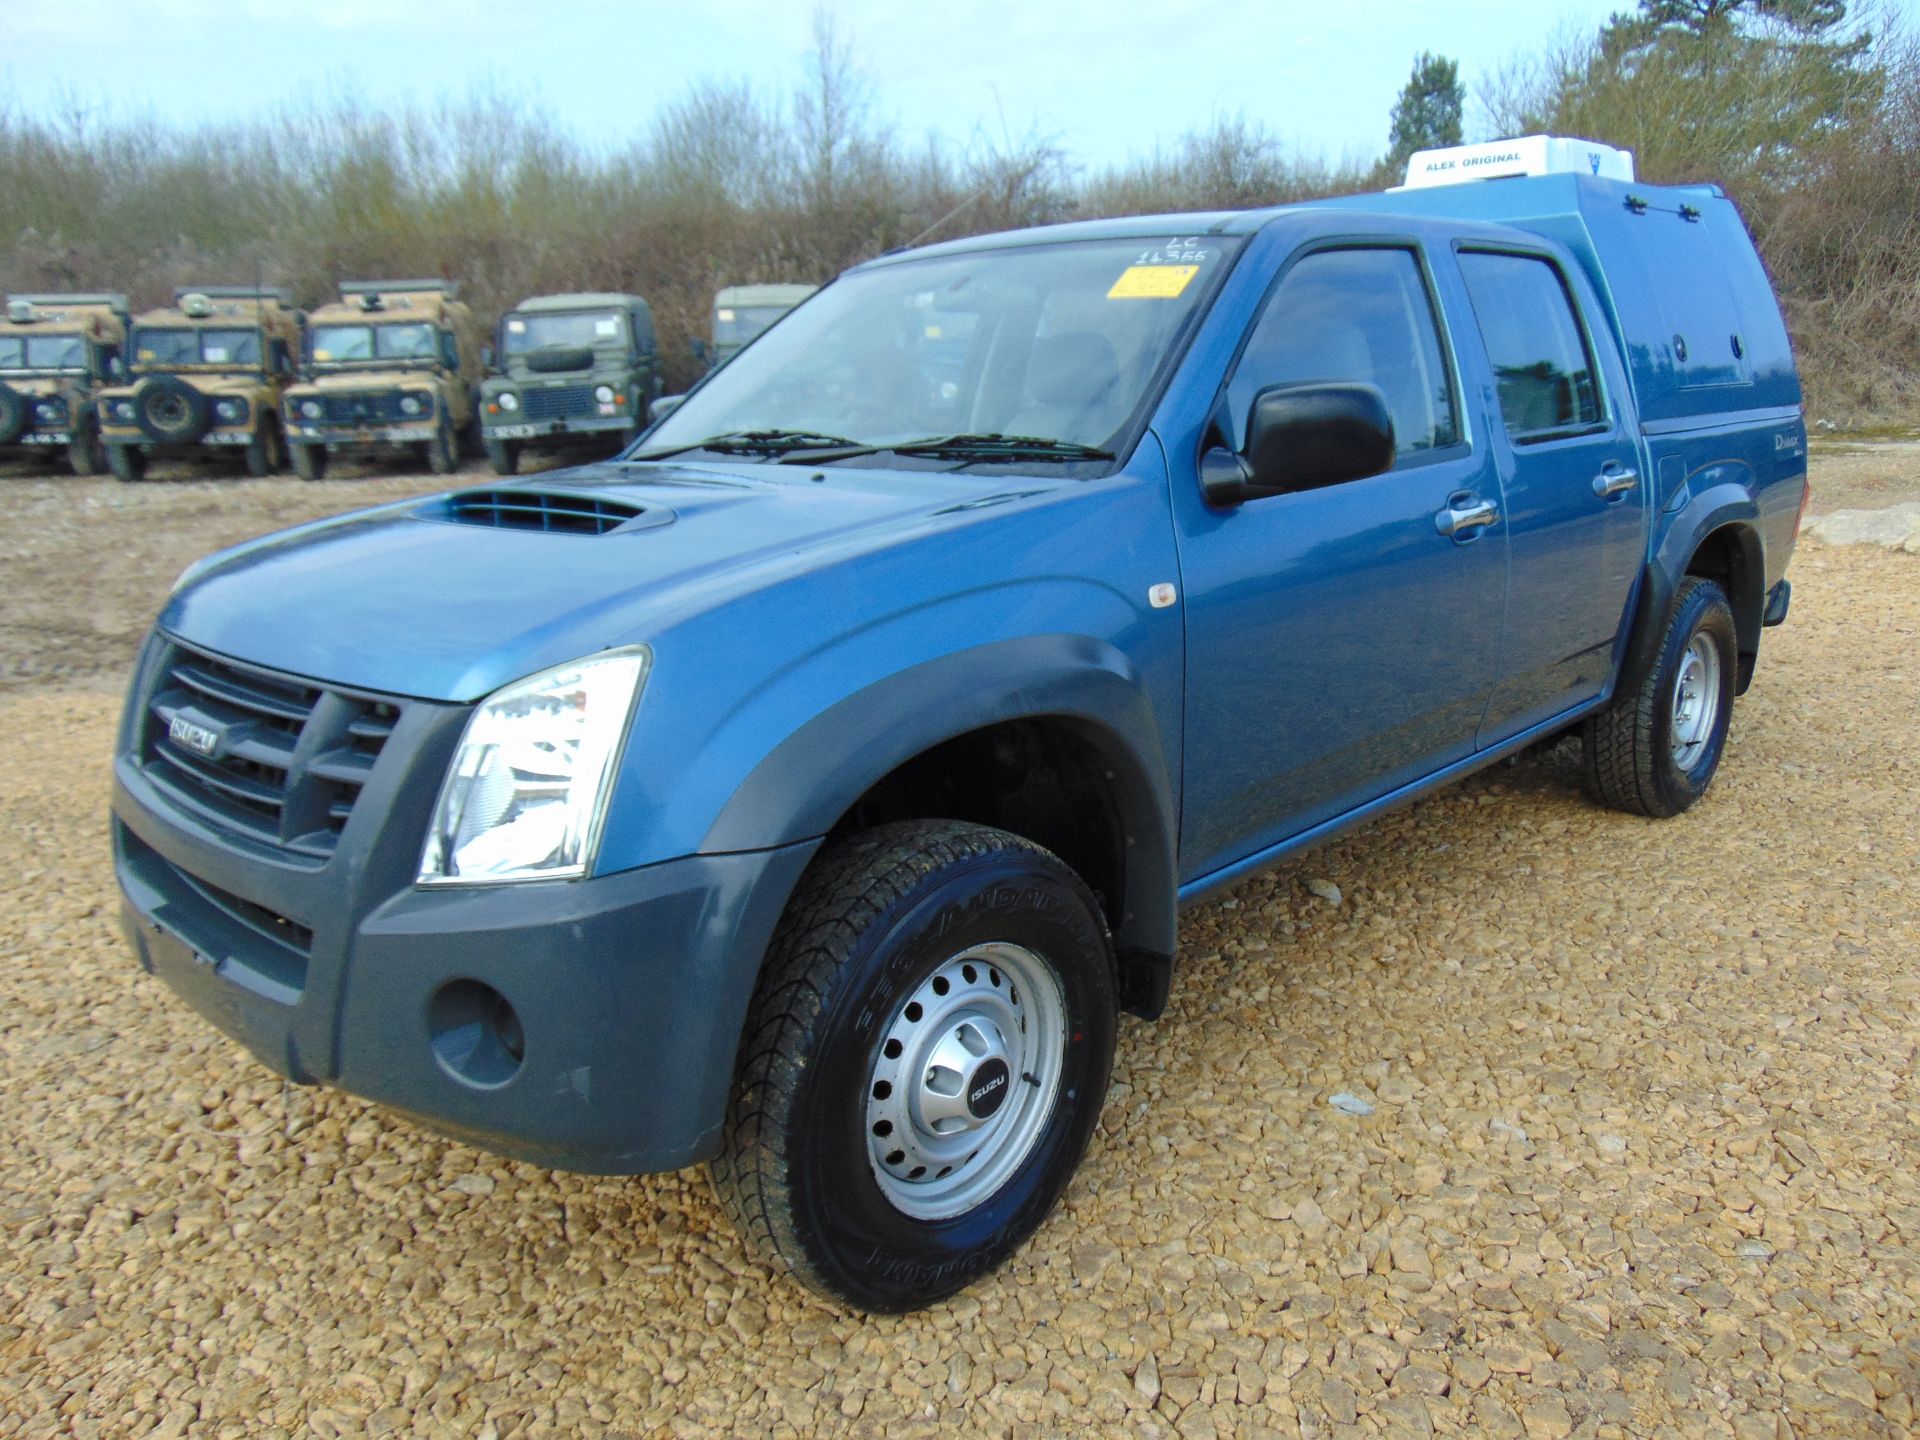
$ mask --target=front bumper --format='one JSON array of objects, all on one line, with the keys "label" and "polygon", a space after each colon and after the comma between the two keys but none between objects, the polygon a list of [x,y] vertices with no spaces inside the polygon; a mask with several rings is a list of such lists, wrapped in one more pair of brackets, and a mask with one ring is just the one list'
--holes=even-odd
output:
[{"label": "front bumper", "polygon": [[490,440],[547,442],[564,441],[572,435],[599,440],[612,432],[623,432],[634,428],[640,423],[633,415],[622,414],[611,416],[577,416],[547,421],[508,423],[482,423],[483,437]]},{"label": "front bumper", "polygon": [[591,880],[422,889],[411,884],[424,824],[465,708],[416,705],[382,759],[415,761],[404,774],[392,766],[367,786],[333,856],[320,863],[278,852],[179,811],[124,750],[115,763],[112,831],[125,931],[142,965],[271,1068],[299,1083],[326,1083],[403,1112],[428,1127],[504,1155],[556,1168],[620,1175],[681,1168],[717,1150],[747,1002],[777,917],[818,842],[753,853],[693,856]]},{"label": "front bumper", "polygon": [[322,443],[330,451],[362,446],[419,444],[431,442],[438,432],[437,422],[431,422],[404,425],[357,427],[317,424],[293,424],[288,426],[288,435],[291,440],[303,443]]},{"label": "front bumper", "polygon": [[209,430],[195,440],[182,442],[161,442],[153,440],[140,430],[116,429],[103,430],[102,439],[107,445],[139,446],[156,453],[174,452],[187,453],[203,446],[228,447],[243,447],[251,443],[254,434],[251,429],[229,430]]}]

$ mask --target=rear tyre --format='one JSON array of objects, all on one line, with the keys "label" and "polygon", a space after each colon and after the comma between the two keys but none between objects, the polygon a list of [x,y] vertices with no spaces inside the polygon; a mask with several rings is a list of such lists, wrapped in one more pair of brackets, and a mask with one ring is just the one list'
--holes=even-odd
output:
[{"label": "rear tyre", "polygon": [[147,467],[147,455],[136,445],[116,444],[107,447],[107,465],[112,474],[123,483],[137,483],[144,479]]},{"label": "rear tyre", "polygon": [[1713,581],[1689,575],[1674,592],[1654,665],[1636,690],[1618,692],[1607,707],[1587,720],[1583,732],[1586,787],[1593,798],[1611,808],[1652,818],[1669,818],[1689,808],[1709,787],[1724,751],[1733,704],[1737,656],[1735,622],[1725,592]]},{"label": "rear tyre", "polygon": [[941,821],[886,824],[824,850],[800,884],[770,947],[747,1020],[722,1152],[709,1169],[716,1192],[752,1251],[816,1291],[870,1311],[901,1311],[927,1305],[997,1266],[1032,1234],[1064,1191],[1095,1126],[1107,1087],[1117,1027],[1113,948],[1097,904],[1083,882],[1051,853],[1018,836],[976,825]]},{"label": "rear tyre", "polygon": [[517,473],[520,461],[521,447],[519,442],[485,439],[484,446],[487,458],[495,473],[502,476],[511,476]]},{"label": "rear tyre", "polygon": [[289,446],[292,470],[303,481],[311,482],[325,479],[328,467],[328,453],[323,445],[316,445],[295,443]]}]

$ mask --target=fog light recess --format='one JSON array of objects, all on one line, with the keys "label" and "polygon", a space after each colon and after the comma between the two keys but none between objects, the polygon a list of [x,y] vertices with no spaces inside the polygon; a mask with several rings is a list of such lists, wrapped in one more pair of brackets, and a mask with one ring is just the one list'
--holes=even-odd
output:
[{"label": "fog light recess", "polygon": [[524,1058],[525,1040],[519,1017],[505,997],[490,986],[464,978],[444,985],[432,998],[428,1015],[432,1049],[441,1068],[457,1081],[476,1088],[496,1088],[509,1082],[518,1071]]}]

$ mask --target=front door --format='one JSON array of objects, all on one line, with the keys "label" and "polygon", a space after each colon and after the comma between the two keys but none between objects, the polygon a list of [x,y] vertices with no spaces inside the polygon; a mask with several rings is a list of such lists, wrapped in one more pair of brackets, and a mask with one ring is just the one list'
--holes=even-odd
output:
[{"label": "front door", "polygon": [[1637,447],[1624,414],[1625,377],[1602,370],[1568,276],[1544,253],[1464,249],[1457,257],[1499,407],[1503,431],[1494,441],[1505,492],[1509,574],[1507,628],[1498,681],[1480,741],[1491,745],[1600,696],[1611,674],[1614,650],[1634,581],[1644,562],[1651,487],[1638,473]]},{"label": "front door", "polygon": [[1442,341],[1425,256],[1411,244],[1367,243],[1314,250],[1292,258],[1265,303],[1225,389],[1221,428],[1240,447],[1253,397],[1269,385],[1340,381],[1370,383],[1383,391],[1394,425],[1398,459],[1389,473],[1204,513],[1183,526],[1180,557],[1187,604],[1188,671],[1181,851],[1182,881],[1200,878],[1470,755],[1496,670],[1503,623],[1506,541],[1498,479],[1484,448],[1468,444],[1448,348]]}]

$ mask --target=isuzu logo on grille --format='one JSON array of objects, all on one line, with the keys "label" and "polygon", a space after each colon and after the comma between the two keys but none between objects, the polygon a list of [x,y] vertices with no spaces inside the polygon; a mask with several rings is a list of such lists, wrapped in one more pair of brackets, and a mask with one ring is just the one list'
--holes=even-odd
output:
[{"label": "isuzu logo on grille", "polygon": [[181,715],[176,715],[169,721],[168,734],[171,741],[201,756],[212,757],[219,748],[221,737],[217,730],[195,723]]}]

